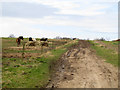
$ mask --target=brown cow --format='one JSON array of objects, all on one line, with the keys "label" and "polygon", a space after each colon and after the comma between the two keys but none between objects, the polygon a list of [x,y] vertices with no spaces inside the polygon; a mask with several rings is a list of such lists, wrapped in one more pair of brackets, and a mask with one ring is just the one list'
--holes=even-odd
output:
[{"label": "brown cow", "polygon": [[19,46],[21,42],[21,38],[23,41],[23,36],[20,36],[20,37],[16,39],[17,46],[19,47]]},{"label": "brown cow", "polygon": [[17,38],[16,41],[18,48],[20,44],[21,43],[21,39],[19,38]]}]

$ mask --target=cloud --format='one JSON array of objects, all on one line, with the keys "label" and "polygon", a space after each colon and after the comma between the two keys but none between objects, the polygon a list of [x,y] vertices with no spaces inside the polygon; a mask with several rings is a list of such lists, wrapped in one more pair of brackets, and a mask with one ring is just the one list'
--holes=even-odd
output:
[{"label": "cloud", "polygon": [[20,19],[16,18],[2,18],[1,29],[2,29],[1,36],[5,37],[3,36],[10,36],[8,35],[13,34],[18,37],[18,36],[23,35],[25,37],[30,37],[30,36],[34,37],[38,37],[39,38],[44,37],[53,38],[54,35],[54,37],[57,36],[62,36],[60,35],[64,36],[66,34],[54,32],[48,30],[42,29],[40,29],[32,28],[31,25],[28,24],[24,18],[23,19],[19,18]]},{"label": "cloud", "polygon": [[[105,14],[105,11],[103,9],[109,8],[109,5],[96,4],[96,3],[107,2],[113,2],[117,3],[119,1],[117,0],[96,0],[98,1],[93,0],[89,0],[85,1],[81,0],[8,0],[10,1],[6,0],[1,1],[4,2],[8,2],[6,1],[11,2],[9,1],[14,2],[25,2],[34,4],[34,3],[38,5],[39,4],[40,4],[52,7],[53,8],[59,9],[59,11],[55,11],[54,14],[58,14],[71,15],[78,15],[87,16],[100,15]],[[99,11],[102,10],[104,11]]]},{"label": "cloud", "polygon": [[[110,32],[114,32],[116,33],[118,29],[117,20],[118,20],[117,15],[117,1],[119,0],[86,0],[63,0],[14,0],[13,1],[14,2],[21,2],[28,3],[32,5],[44,5],[44,6],[57,9],[57,11],[50,11],[54,14],[44,14],[42,18],[39,17],[35,18],[11,17],[12,18],[5,16],[7,17],[2,17],[2,19],[4,23],[3,28],[4,32],[1,33],[4,35],[8,34],[6,33],[12,34],[10,33],[15,33],[18,35],[23,34],[27,36],[31,35],[38,36],[42,36],[46,35],[52,37],[56,35],[56,36],[63,35],[61,36],[66,36],[66,34],[55,32],[50,31],[49,28],[45,29],[47,27],[54,26],[62,29],[64,26],[69,27],[74,27],[74,33],[75,31],[77,35],[79,33],[77,32],[83,31],[88,32],[85,30],[89,30],[91,32],[105,32],[103,33]],[[45,26],[44,29],[39,28],[39,29],[34,28],[30,28],[35,25],[41,26],[41,25]],[[2,2],[7,2],[7,0],[3,0]],[[65,31],[67,32],[70,30],[68,29]],[[35,15],[31,16],[34,17],[35,17]],[[27,16],[29,17],[29,15],[25,15]],[[11,1],[13,0],[10,0],[9,1],[9,2]],[[21,32],[17,32],[20,31],[21,29]],[[39,10],[42,11],[44,10]],[[45,34],[41,34],[42,33],[43,33]],[[98,35],[93,35],[96,36]],[[54,27],[53,28],[54,30]],[[10,31],[7,31],[8,30]]]},{"label": "cloud", "polygon": [[[6,26],[8,22],[9,27],[10,26],[14,25],[17,26],[16,24],[18,23],[20,23],[25,26],[26,25],[31,25],[29,26],[36,25],[46,25],[47,27],[52,26],[57,26],[59,27],[66,26],[70,27],[71,26],[75,27],[84,28],[83,30],[85,29],[89,29],[90,31],[101,32],[117,32],[117,18],[109,14],[109,15],[100,16],[96,17],[88,18],[90,17],[85,17],[79,20],[74,20],[74,19],[72,20],[66,17],[60,16],[62,17],[58,16],[45,16],[44,18],[38,19],[32,18],[28,19],[24,18],[15,18],[3,17],[2,19],[4,23],[4,20],[6,24],[5,24]],[[11,24],[11,21],[14,21],[15,24],[13,24]]]},{"label": "cloud", "polygon": [[83,18],[79,20],[72,20],[68,18],[60,18],[53,16],[48,16],[47,18],[47,16],[42,19],[36,19],[38,20],[34,19],[29,20],[25,21],[32,24],[35,24],[40,25],[40,24],[49,26],[53,25],[51,26],[68,26],[68,27],[72,26],[82,28],[88,29],[92,31],[101,32],[117,32],[117,26],[118,28],[117,23],[117,18],[114,18],[114,16],[104,15],[105,16],[100,16],[92,18],[86,17]]},{"label": "cloud", "polygon": [[18,2],[20,3],[16,2],[6,2],[2,3],[2,16],[16,17],[27,18],[41,18],[45,16],[52,15],[53,15],[56,10],[57,12],[57,9],[55,8],[51,8],[51,7],[39,4],[40,5],[33,3],[34,4],[30,3],[24,3]]},{"label": "cloud", "polygon": [[[81,0],[68,0],[70,1],[66,0],[54,0],[54,3],[53,0],[36,0],[33,2],[39,3],[45,5],[51,6],[52,7],[60,9],[58,10],[60,11],[56,11],[55,14],[71,15],[77,15],[86,16],[101,15],[105,14],[104,8],[105,9],[111,7],[107,4],[105,5],[101,4],[98,4],[98,2],[106,2],[102,0],[103,1],[97,0],[98,1],[89,0],[85,1]],[[112,1],[116,1],[114,0],[109,0]],[[99,11],[102,10],[104,11]]]},{"label": "cloud", "polygon": [[61,2],[59,1],[63,2],[65,1],[72,2],[86,2],[84,3],[91,2],[118,2],[120,0],[95,0],[97,1],[93,0],[87,0],[87,2],[82,0],[1,0],[0,2],[33,2],[38,3],[45,2],[43,3],[54,2]]},{"label": "cloud", "polygon": [[62,18],[62,17],[58,19],[58,17],[54,17],[50,16],[48,17],[44,17],[44,19],[31,19],[19,18],[15,18],[3,17],[2,20],[2,25],[1,23],[2,28],[0,27],[2,31],[1,32],[1,36],[4,37],[11,35],[9,34],[13,34],[17,37],[21,35],[23,35],[25,37],[30,37],[39,38],[44,37],[53,38],[57,36],[66,37],[75,37],[83,39],[88,39],[86,38],[92,39],[104,37],[105,38],[116,39],[117,37],[117,29],[112,23],[111,27],[110,24],[105,22],[100,22],[96,23],[95,20],[91,20],[86,18],[86,19],[87,20],[83,19],[84,21],[80,23],[80,21],[78,24],[78,22],[63,20],[67,18]]},{"label": "cloud", "polygon": [[[104,10],[105,9],[111,7],[109,5],[105,5],[93,3],[87,3],[81,2],[75,3],[75,2],[61,1],[63,2],[50,3],[46,3],[42,2],[44,3],[40,2],[42,3],[40,4],[49,5],[52,7],[57,8],[60,10],[54,13],[56,14],[60,14],[63,15],[61,14],[66,15],[77,15],[86,16],[101,15],[105,13]],[[102,10],[104,11],[99,11]]]}]

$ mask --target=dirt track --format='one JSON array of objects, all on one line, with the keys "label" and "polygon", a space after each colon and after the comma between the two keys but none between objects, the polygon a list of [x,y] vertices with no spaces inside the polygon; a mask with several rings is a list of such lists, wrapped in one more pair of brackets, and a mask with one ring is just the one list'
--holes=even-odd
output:
[{"label": "dirt track", "polygon": [[56,65],[55,68],[55,73],[52,77],[52,78],[47,86],[47,87],[60,88],[118,88],[118,68],[108,63],[105,63],[104,60],[101,59],[96,56],[93,50],[90,49],[90,44],[88,42],[80,40],[79,45],[76,45],[72,47],[72,48],[65,53]]}]

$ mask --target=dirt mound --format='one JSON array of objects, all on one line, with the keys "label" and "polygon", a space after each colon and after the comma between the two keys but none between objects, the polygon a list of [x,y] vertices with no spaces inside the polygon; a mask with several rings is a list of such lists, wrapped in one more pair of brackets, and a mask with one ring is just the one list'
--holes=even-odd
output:
[{"label": "dirt mound", "polygon": [[111,65],[111,64],[103,62],[105,61],[97,57],[93,51],[88,47],[90,47],[90,43],[86,41],[82,40],[80,40],[79,44],[72,47],[65,53],[57,63],[55,67],[55,72],[52,76],[52,78],[48,84],[47,87],[58,88],[118,88],[118,68]]}]

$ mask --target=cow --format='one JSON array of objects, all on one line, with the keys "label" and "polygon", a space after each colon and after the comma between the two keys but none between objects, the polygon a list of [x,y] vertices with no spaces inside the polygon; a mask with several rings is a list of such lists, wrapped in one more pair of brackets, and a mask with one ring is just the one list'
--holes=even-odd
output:
[{"label": "cow", "polygon": [[36,41],[36,39],[34,38],[31,39],[34,41]]},{"label": "cow", "polygon": [[19,38],[23,40],[24,39],[23,36],[19,36]]},{"label": "cow", "polygon": [[33,41],[31,36],[30,38],[29,36],[29,41]]},{"label": "cow", "polygon": [[25,39],[22,37],[24,36],[19,36],[16,40],[16,41],[18,48],[21,42],[21,40]]},{"label": "cow", "polygon": [[76,40],[76,38],[73,38],[73,40]]},{"label": "cow", "polygon": [[29,41],[36,41],[36,39],[35,38],[29,37]]},{"label": "cow", "polygon": [[40,41],[47,41],[49,39],[47,38],[41,38]]}]

